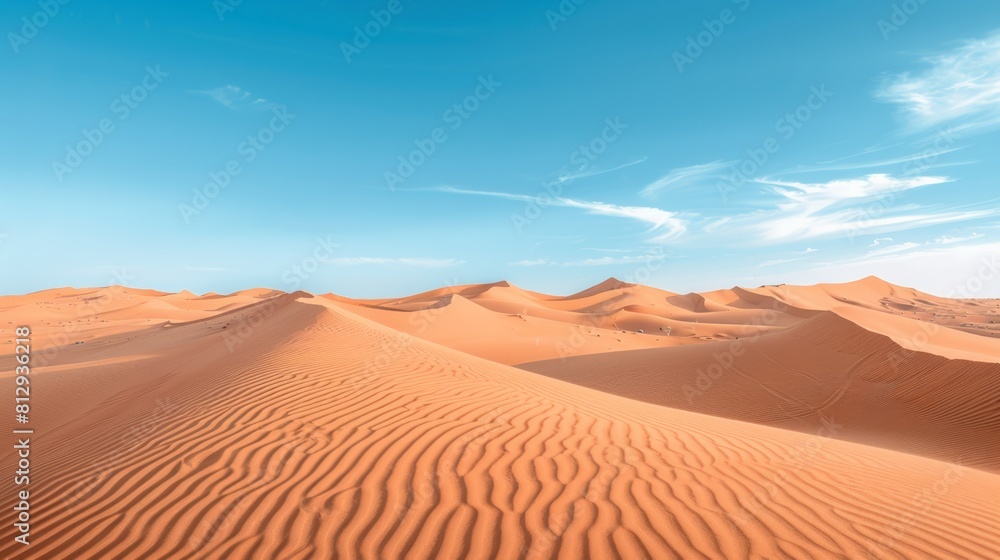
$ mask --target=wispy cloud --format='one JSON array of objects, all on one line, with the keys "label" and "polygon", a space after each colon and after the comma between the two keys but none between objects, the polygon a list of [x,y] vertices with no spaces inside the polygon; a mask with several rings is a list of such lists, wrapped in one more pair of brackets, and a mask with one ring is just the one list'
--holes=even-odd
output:
[{"label": "wispy cloud", "polygon": [[763,261],[755,267],[757,269],[806,260],[808,255],[818,252],[818,250],[810,247],[799,251],[792,251],[792,257],[781,257]]},{"label": "wispy cloud", "polygon": [[844,180],[837,180],[821,183],[808,183],[763,179],[755,182],[772,186],[773,191],[798,204],[808,204],[822,208],[844,200],[868,198],[888,193],[896,193],[924,186],[948,183],[954,180],[947,177],[927,176],[899,178],[886,174],[871,174],[863,177]]},{"label": "wispy cloud", "polygon": [[336,258],[325,261],[331,265],[343,266],[372,265],[386,265],[407,266],[425,268],[444,268],[456,266],[464,263],[465,261],[454,259],[403,258],[361,257],[349,257],[347,258]]},{"label": "wispy cloud", "polygon": [[575,172],[570,172],[562,171],[553,182],[558,183],[566,183],[581,179],[613,172],[642,163],[648,160],[648,157],[644,156],[633,161],[610,168],[604,169],[591,168],[588,166],[582,168]]},{"label": "wispy cloud", "polygon": [[798,261],[803,260],[800,256],[799,258],[787,258],[768,260],[763,262],[759,264],[756,268],[764,268]]},{"label": "wispy cloud", "polygon": [[[928,225],[958,221],[991,215],[992,211],[972,211],[909,213],[903,214],[902,209],[894,214],[890,212],[892,198],[910,189],[952,182],[950,178],[928,176],[899,178],[884,174],[872,174],[860,178],[819,183],[806,183],[771,180],[759,180],[779,197],[774,210],[756,212],[743,218],[743,222],[751,221],[753,227],[764,241],[778,242],[838,235],[842,235],[852,228],[876,233],[889,230],[895,231]],[[863,203],[881,200],[879,215],[872,215]]]},{"label": "wispy cloud", "polygon": [[673,187],[680,187],[707,180],[719,178],[723,175],[722,171],[731,166],[735,162],[727,161],[716,161],[708,163],[673,169],[655,181],[647,185],[640,191],[640,195],[647,197],[655,197],[661,190]]},{"label": "wispy cloud", "polygon": [[566,207],[581,209],[593,214],[637,220],[651,225],[651,232],[659,234],[652,240],[656,242],[665,242],[673,240],[684,234],[686,230],[686,223],[678,214],[653,207],[637,206],[622,206],[600,202],[579,201],[571,199],[560,199]]},{"label": "wispy cloud", "polygon": [[527,267],[540,266],[551,264],[555,264],[548,259],[544,258],[537,259],[527,259],[509,263],[509,266]]},{"label": "wispy cloud", "polygon": [[935,239],[935,244],[951,244],[962,243],[982,238],[986,234],[977,233],[973,233],[969,236],[961,237],[943,236]]},{"label": "wispy cloud", "polygon": [[707,233],[712,233],[722,228],[734,220],[734,216],[725,216],[727,217],[714,218],[710,219],[702,225],[702,229]]},{"label": "wispy cloud", "polygon": [[879,246],[884,242],[893,242],[893,238],[885,237],[887,238],[877,238],[873,240],[870,246],[875,247]]},{"label": "wispy cloud", "polygon": [[587,247],[589,248],[584,248],[585,250],[601,252],[620,253],[628,253],[632,251],[625,249],[600,248],[593,248]]},{"label": "wispy cloud", "polygon": [[994,125],[1000,123],[1000,31],[984,39],[967,41],[949,51],[924,58],[927,67],[923,72],[898,74],[887,78],[875,93],[878,98],[899,105],[912,126],[918,129],[928,128],[946,122],[955,122],[958,129],[969,130]]},{"label": "wispy cloud", "polygon": [[251,93],[235,85],[227,85],[205,91],[196,91],[195,93],[206,95],[217,102],[230,109],[235,110],[258,109],[271,108],[273,104],[263,98],[253,96]]},{"label": "wispy cloud", "polygon": [[[938,157],[958,151],[962,148],[943,148],[930,154],[925,150],[916,153],[890,158],[884,158],[879,160],[821,164],[813,166],[800,166],[783,172],[784,175],[833,171],[846,171],[879,168],[885,168],[896,165],[902,165],[914,163],[920,163],[918,169],[925,171],[935,167],[966,165],[977,163],[972,161],[946,163],[938,162]],[[855,156],[847,156],[844,160],[850,159]]]},{"label": "wispy cloud", "polygon": [[822,165],[831,164],[879,152],[893,148],[899,145],[899,143],[882,146],[878,145],[869,147],[859,152],[833,159],[817,162]]},{"label": "wispy cloud", "polygon": [[623,206],[601,202],[583,201],[561,197],[548,197],[544,199],[534,196],[488,191],[482,191],[444,187],[440,187],[431,190],[448,193],[499,198],[538,204],[543,207],[551,206],[581,209],[591,214],[629,219],[647,224],[654,235],[650,242],[663,243],[677,239],[687,231],[687,221],[677,213],[666,211],[658,208],[642,206]]},{"label": "wispy cloud", "polygon": [[911,250],[921,246],[921,243],[909,242],[882,247],[868,252],[866,256],[868,258],[875,257],[879,257]]}]

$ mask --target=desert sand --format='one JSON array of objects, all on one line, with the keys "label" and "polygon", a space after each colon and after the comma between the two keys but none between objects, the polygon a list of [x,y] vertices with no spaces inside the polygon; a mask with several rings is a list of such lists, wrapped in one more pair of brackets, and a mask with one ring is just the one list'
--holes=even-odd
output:
[{"label": "desert sand", "polygon": [[[568,297],[539,294],[504,283],[456,286],[403,298],[366,300],[259,289],[225,295],[157,292],[130,288],[60,289],[0,298],[0,386],[13,396],[13,330],[22,324],[32,327],[32,546],[15,544],[12,524],[3,522],[0,553],[5,558],[948,558],[997,558],[1000,536],[1000,301],[947,300],[870,278],[852,284],[742,288],[698,294],[678,294],[612,279]],[[14,498],[13,477],[3,477],[3,496]],[[14,429],[13,414],[0,415],[0,430]],[[14,465],[14,451],[5,445],[3,464]]]}]

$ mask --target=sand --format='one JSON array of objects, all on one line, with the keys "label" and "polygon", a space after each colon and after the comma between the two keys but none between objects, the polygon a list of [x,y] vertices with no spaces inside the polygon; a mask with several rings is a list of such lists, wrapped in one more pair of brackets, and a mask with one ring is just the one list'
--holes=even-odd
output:
[{"label": "sand", "polygon": [[[997,369],[996,301],[949,301],[868,279],[843,286],[745,288],[685,296],[612,280],[568,298],[538,294],[503,284],[455,287],[395,300],[361,300],[264,290],[203,296],[118,288],[64,289],[0,298],[0,341],[7,343],[17,325],[33,327],[32,546],[13,544],[14,527],[4,522],[0,553],[5,558],[991,558],[1000,550]],[[676,386],[740,341],[747,349],[690,404]],[[0,386],[13,395],[13,373],[9,342],[0,358]],[[14,496],[13,478],[3,477],[3,496]],[[13,415],[0,415],[0,430],[13,429]],[[8,446],[2,464],[14,464]]]}]

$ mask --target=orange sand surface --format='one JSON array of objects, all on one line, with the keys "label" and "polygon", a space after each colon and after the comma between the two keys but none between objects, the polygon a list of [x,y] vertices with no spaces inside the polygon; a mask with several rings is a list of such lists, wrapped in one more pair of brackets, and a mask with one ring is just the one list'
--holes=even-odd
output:
[{"label": "orange sand surface", "polygon": [[[450,287],[399,299],[362,300],[258,289],[223,295],[170,294],[129,288],[57,289],[0,299],[0,386],[14,400],[14,328],[32,328],[31,546],[13,543],[12,515],[0,525],[2,558],[760,558],[998,558],[1000,528],[1000,301],[943,299],[869,278],[852,284],[766,287],[681,295],[612,279],[567,298],[535,293],[504,283]],[[2,496],[14,505],[13,476],[3,476]],[[2,461],[13,473],[16,453],[5,444]],[[11,434],[14,411],[0,415],[0,429]]]}]

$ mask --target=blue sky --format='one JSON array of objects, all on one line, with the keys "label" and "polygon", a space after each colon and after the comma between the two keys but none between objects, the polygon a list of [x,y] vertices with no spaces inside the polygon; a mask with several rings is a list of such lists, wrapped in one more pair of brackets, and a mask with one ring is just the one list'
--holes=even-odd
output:
[{"label": "blue sky", "polygon": [[198,1],[146,6],[137,2],[9,1],[0,8],[6,39],[0,59],[7,80],[0,151],[0,236],[0,294],[118,282],[156,289],[228,292],[258,285],[360,297],[400,295],[449,284],[507,280],[530,289],[567,294],[614,275],[680,292],[784,282],[848,281],[872,274],[942,295],[1000,296],[997,130],[1000,119],[1000,5],[989,1],[712,2],[486,1],[466,5],[418,0],[338,2]]}]

